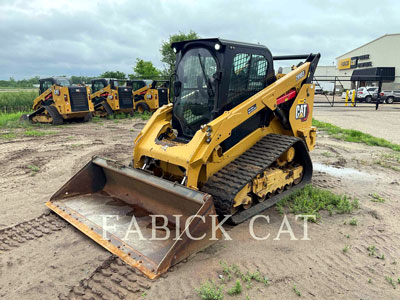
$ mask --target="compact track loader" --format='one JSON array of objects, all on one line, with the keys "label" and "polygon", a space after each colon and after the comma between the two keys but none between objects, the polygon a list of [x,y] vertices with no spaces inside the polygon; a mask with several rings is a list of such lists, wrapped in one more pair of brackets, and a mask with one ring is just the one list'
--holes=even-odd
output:
[{"label": "compact track loader", "polygon": [[125,86],[120,86],[120,82],[128,82],[125,80],[101,78],[91,80],[91,90],[92,94],[90,96],[94,106],[96,116],[103,116],[112,115],[115,113],[128,113],[132,115],[134,106],[133,103],[132,87],[127,85]]},{"label": "compact track loader", "polygon": [[[311,126],[315,85],[311,82],[321,54],[273,57],[266,46],[215,39],[201,39],[171,44],[176,55],[176,69],[174,87],[174,102],[157,109],[134,141],[133,167],[123,167],[114,162],[95,157],[52,197],[47,206],[113,253],[151,278],[155,278],[189,255],[209,245],[221,236],[215,213],[235,224],[240,223],[272,206],[280,199],[311,180],[312,174],[312,165],[309,153],[316,144],[316,128]],[[274,60],[290,60],[303,60],[289,73],[277,79],[274,70]],[[158,233],[176,232],[163,241],[151,239],[154,226]],[[110,216],[105,222],[103,216]]]},{"label": "compact track loader", "polygon": [[33,107],[33,113],[21,116],[21,121],[29,121],[33,123],[49,123],[55,125],[63,124],[64,120],[74,119],[76,120],[89,121],[92,117],[92,113],[94,110],[93,105],[89,99],[89,87],[73,86],[67,78],[63,77],[50,77],[52,78],[39,79],[39,96],[34,100]]},{"label": "compact track loader", "polygon": [[140,113],[149,112],[153,112],[160,107],[169,103],[169,81],[165,80],[155,80],[148,84],[143,80],[129,80],[126,84],[133,87],[134,105],[134,110]]}]

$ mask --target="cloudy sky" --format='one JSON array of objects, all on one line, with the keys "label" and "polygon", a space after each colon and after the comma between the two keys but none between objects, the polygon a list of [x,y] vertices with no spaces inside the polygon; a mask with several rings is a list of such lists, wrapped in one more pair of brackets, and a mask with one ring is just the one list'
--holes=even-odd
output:
[{"label": "cloudy sky", "polygon": [[194,30],[202,37],[218,37],[246,42],[260,43],[268,46],[274,55],[320,52],[322,56],[320,64],[331,65],[337,56],[387,33],[400,33],[400,2],[395,0],[361,1],[310,0],[306,1],[282,0],[269,1],[265,0],[222,0],[203,0],[199,1],[183,0],[126,0],[108,1],[65,0],[52,1],[48,0],[0,0],[0,34],[2,41],[0,48],[0,79],[7,79],[12,76],[17,79],[27,78],[37,75],[41,76],[58,75],[79,75],[96,76],[107,70],[118,70],[132,74],[132,67],[137,57],[152,61],[157,67],[162,68],[159,50],[161,43],[174,33]]}]

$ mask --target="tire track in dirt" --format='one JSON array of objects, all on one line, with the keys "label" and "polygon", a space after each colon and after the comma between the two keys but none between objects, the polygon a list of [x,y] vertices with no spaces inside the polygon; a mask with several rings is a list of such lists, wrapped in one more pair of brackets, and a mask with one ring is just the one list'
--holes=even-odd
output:
[{"label": "tire track in dirt", "polygon": [[0,180],[5,182],[9,181],[10,177],[19,177],[24,175],[28,173],[28,169],[23,169],[18,163],[19,160],[22,160],[27,157],[34,157],[38,151],[35,149],[31,149],[23,148],[23,149],[15,151],[11,153],[7,151],[0,153],[0,157],[5,157],[0,159],[0,164],[2,167],[0,171]]},{"label": "tire track in dirt", "polygon": [[316,285],[313,293],[322,298],[334,298],[338,296],[338,292],[345,290],[350,291],[358,288],[360,281],[367,281],[366,276],[359,270],[354,268],[353,261],[347,257],[343,256],[343,257],[336,254],[328,253],[326,252],[315,255],[311,255],[307,256],[308,260],[307,265],[311,268],[312,276]]},{"label": "tire track in dirt", "polygon": [[66,294],[60,294],[58,298],[62,300],[67,299],[138,299],[142,293],[149,289],[154,282],[146,278],[141,272],[126,264],[120,259],[114,256],[110,256],[110,258],[106,259],[89,277],[82,280]]},{"label": "tire track in dirt", "polygon": [[[336,294],[336,292],[344,287],[338,283],[343,279],[345,271],[344,271],[339,268],[334,266],[336,262],[333,257],[327,255],[322,257],[311,254],[306,257],[302,257],[297,255],[280,259],[277,265],[281,266],[276,277],[272,279],[271,284],[275,288],[288,288],[286,287],[295,285],[302,290],[302,293],[307,293],[311,295],[316,296],[321,299],[331,297]],[[288,273],[287,269],[290,265],[290,269],[297,270],[293,273]],[[270,263],[263,268],[276,268]],[[308,281],[312,281],[313,285],[312,290],[309,284],[307,284]],[[282,285],[274,286],[277,284],[281,284]]]},{"label": "tire track in dirt", "polygon": [[[138,270],[128,265],[116,256],[112,255],[101,263],[89,277],[83,279],[76,285],[72,287],[68,293],[59,295],[59,299],[63,300],[82,299],[139,299],[140,297],[148,294],[150,290],[154,292],[150,295],[151,299],[193,299],[188,297],[193,296],[195,290],[199,285],[199,281],[197,277],[186,277],[182,280],[171,284],[164,282],[171,273],[179,274],[179,269],[187,263],[188,258],[170,268],[167,273],[163,274],[158,278],[154,280],[150,280]],[[162,289],[158,289],[161,284]]]},{"label": "tire track in dirt", "polygon": [[13,226],[5,228],[0,230],[0,253],[3,251],[9,251],[15,248],[19,247],[26,242],[38,239],[46,235],[49,235],[66,227],[67,223],[60,218],[49,212],[31,220],[26,221]]},{"label": "tire track in dirt", "polygon": [[[327,250],[314,254],[308,254],[304,263],[312,269],[313,277],[318,283],[315,291],[317,295],[330,298],[338,295],[338,291],[346,291],[347,296],[352,295],[353,298],[362,298],[366,295],[374,295],[376,288],[372,285],[367,285],[363,290],[359,290],[360,283],[367,283],[372,278],[384,279],[389,270],[383,261],[369,255],[367,248],[368,243],[363,240],[356,240],[349,243],[357,243],[357,245],[353,246],[345,253],[334,252]],[[368,267],[370,263],[375,263],[373,271]],[[378,244],[377,249],[382,246]]]}]

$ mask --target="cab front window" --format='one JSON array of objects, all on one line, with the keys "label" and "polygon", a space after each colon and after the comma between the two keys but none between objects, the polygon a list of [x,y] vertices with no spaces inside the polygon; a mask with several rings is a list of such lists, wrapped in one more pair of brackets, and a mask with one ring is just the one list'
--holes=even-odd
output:
[{"label": "cab front window", "polygon": [[217,72],[217,63],[211,52],[204,48],[195,48],[186,52],[180,61],[177,68],[177,77],[181,84],[180,94],[176,99],[176,105],[174,105],[175,114],[180,121],[182,126],[183,134],[189,136],[193,135],[202,125],[208,123],[211,119],[211,114],[214,106],[215,88],[215,82],[214,77]]}]

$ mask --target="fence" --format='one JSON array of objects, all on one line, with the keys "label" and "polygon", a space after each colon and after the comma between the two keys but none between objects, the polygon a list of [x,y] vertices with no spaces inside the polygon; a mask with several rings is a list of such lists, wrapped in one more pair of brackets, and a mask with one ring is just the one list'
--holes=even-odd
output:
[{"label": "fence", "polygon": [[[394,101],[392,103],[400,102],[400,76],[391,77],[389,82],[385,76],[373,76],[365,75],[361,78],[352,76],[314,76],[313,81],[316,86],[323,90],[322,95],[316,97],[314,103],[317,104],[323,104],[323,106],[333,106],[336,104],[346,105],[346,102],[352,102],[352,106],[357,106],[357,104],[362,102],[371,105],[375,106],[377,102],[384,103],[388,98]],[[377,89],[373,91],[368,91],[366,95],[356,92],[361,87],[373,87]],[[330,83],[331,87],[327,89],[325,83]],[[347,92],[347,98],[345,94],[343,94]],[[347,88],[344,87],[346,83]]]}]

